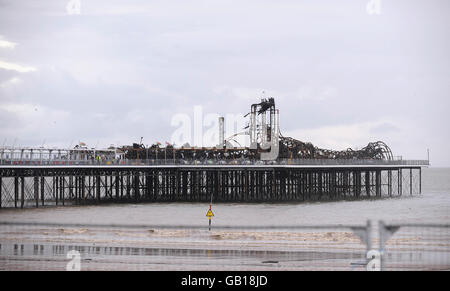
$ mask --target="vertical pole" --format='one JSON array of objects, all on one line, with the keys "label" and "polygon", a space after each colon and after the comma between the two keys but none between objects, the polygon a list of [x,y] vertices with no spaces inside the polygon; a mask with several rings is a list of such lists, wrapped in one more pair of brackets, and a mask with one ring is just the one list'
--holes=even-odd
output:
[{"label": "vertical pole", "polygon": [[127,175],[126,178],[126,193],[127,199],[130,199],[130,175],[128,171],[126,174]]},{"label": "vertical pole", "polygon": [[361,174],[360,170],[355,170],[355,187],[356,197],[359,197],[361,193]]},{"label": "vertical pole", "polygon": [[116,194],[115,192],[116,196],[116,199],[118,202],[119,198],[119,190],[120,192],[119,185],[120,185],[119,182],[119,175],[117,171],[116,173],[115,180]]},{"label": "vertical pole", "polygon": [[322,172],[320,171],[318,171],[318,196],[318,200],[321,200],[323,192],[322,191],[322,186],[323,188],[322,181]]},{"label": "vertical pole", "polygon": [[333,170],[330,174],[331,174],[331,194],[330,198],[334,199],[335,198],[336,198],[338,194],[337,179],[338,174],[337,172]]},{"label": "vertical pole", "polygon": [[58,197],[59,193],[58,189],[59,189],[57,181],[58,181],[58,176],[54,176],[53,179],[53,194],[55,198],[55,204],[58,205]]},{"label": "vertical pole", "polygon": [[410,168],[410,195],[414,194],[413,193],[412,180],[412,168]]},{"label": "vertical pole", "polygon": [[[92,172],[88,172],[87,175],[88,175],[87,188],[87,194],[93,198],[95,201],[95,191],[93,183],[94,183],[94,179],[93,174]],[[86,194],[86,199],[88,198]]]},{"label": "vertical pole", "polygon": [[[181,195],[181,172],[178,170],[176,170],[177,179],[176,184],[176,189],[177,187],[175,194],[177,197],[177,199],[179,199]],[[147,197],[148,197],[149,193],[148,188],[148,182],[149,178],[147,174],[146,176],[145,181],[145,189]]]},{"label": "vertical pole", "polygon": [[80,195],[81,193],[81,199],[83,199],[84,201],[85,195],[85,174],[81,174],[80,188],[81,192]]},{"label": "vertical pole", "polygon": [[388,170],[388,194],[390,198],[392,195],[392,170]]},{"label": "vertical pole", "polygon": [[342,174],[343,176],[343,191],[344,199],[349,193],[349,172],[346,170],[344,170]]},{"label": "vertical pole", "polygon": [[370,192],[371,188],[370,183],[370,173],[371,172],[367,171],[365,173],[365,181],[366,193],[367,197],[370,197]]},{"label": "vertical pole", "polygon": [[21,178],[21,208],[25,207],[24,206],[25,194],[25,179],[23,175]]},{"label": "vertical pole", "polygon": [[44,201],[45,195],[44,190],[45,192],[45,180],[44,176],[41,176],[41,203],[43,207],[44,205]]},{"label": "vertical pole", "polygon": [[379,197],[381,197],[381,171],[379,170],[378,169],[375,173],[376,192],[376,196]]},{"label": "vertical pole", "polygon": [[0,175],[0,210],[2,207],[2,178]]},{"label": "vertical pole", "polygon": [[140,194],[139,191],[139,172],[135,172],[137,173],[134,173],[134,189],[135,201],[138,202]]},{"label": "vertical pole", "polygon": [[[311,200],[311,198],[313,195],[313,174],[312,170],[308,170],[307,176],[308,182],[307,181],[308,200]],[[336,194],[333,192],[335,191],[333,181],[332,182],[332,195]],[[334,173],[333,171],[332,178],[334,177]]]},{"label": "vertical pole", "polygon": [[[305,188],[306,182],[306,175],[304,171],[300,171],[300,194],[302,198],[302,201],[305,201],[305,196],[306,192]],[[329,194],[329,188],[328,190],[328,196]],[[329,184],[329,181],[328,182]]]},{"label": "vertical pole", "polygon": [[65,203],[65,178],[66,177],[62,176],[60,178],[61,187],[60,189],[62,204],[64,207]]},{"label": "vertical pole", "polygon": [[39,178],[40,177],[36,176],[34,178],[34,194],[36,206],[37,209],[39,205]]},{"label": "vertical pole", "polygon": [[101,179],[100,175],[97,174],[96,179],[96,188],[97,200],[99,203],[101,199],[101,195],[100,180]]},{"label": "vertical pole", "polygon": [[356,188],[357,190],[356,183],[356,171],[352,171],[352,181],[353,185],[352,183],[353,193],[353,197],[357,197],[357,192]]},{"label": "vertical pole", "polygon": [[276,199],[274,198],[278,195],[276,195],[276,180],[275,169],[273,169],[272,172],[272,184],[271,186],[272,190],[271,188],[272,194],[272,199]]},{"label": "vertical pole", "polygon": [[108,192],[108,177],[106,173],[104,175],[104,183],[103,185],[104,189],[105,197],[107,200]]},{"label": "vertical pole", "polygon": [[123,177],[124,173],[122,172],[121,171],[120,178],[120,198],[122,199],[124,190],[123,183],[124,185],[123,181]]},{"label": "vertical pole", "polygon": [[114,188],[113,179],[113,174],[111,171],[110,176],[110,196],[112,200],[113,197],[113,192]]},{"label": "vertical pole", "polygon": [[16,209],[17,207],[18,199],[19,193],[18,195],[19,191],[19,185],[18,185],[19,183],[18,176],[15,176],[14,179],[14,205]]},{"label": "vertical pole", "polygon": [[59,176],[57,180],[58,188],[58,192],[57,194],[59,198],[58,197],[59,201],[63,202],[62,201],[62,196],[61,194],[63,186],[62,183],[62,176]]},{"label": "vertical pole", "polygon": [[[419,167],[419,194],[421,194],[422,190],[421,192],[422,188],[422,181],[421,183],[422,179],[422,173],[421,169],[423,168]],[[1,182],[0,184],[1,186]]]},{"label": "vertical pole", "polygon": [[[187,197],[188,181],[188,172],[184,171],[182,173],[182,190],[181,194],[183,198],[183,201],[186,201],[188,196]],[[153,181],[151,178],[149,187],[153,187]],[[153,178],[153,173],[152,176]]]},{"label": "vertical pole", "polygon": [[74,190],[75,192],[75,196],[76,194],[76,187],[74,185],[74,173],[72,172],[69,176],[69,198],[72,202],[73,201],[74,195]]},{"label": "vertical pole", "polygon": [[80,192],[80,178],[79,174],[76,174],[75,179],[75,200],[77,205],[79,204]]},{"label": "vertical pole", "polygon": [[83,190],[84,184],[83,186],[84,175],[79,173],[78,176],[78,204],[80,204],[83,198]]}]

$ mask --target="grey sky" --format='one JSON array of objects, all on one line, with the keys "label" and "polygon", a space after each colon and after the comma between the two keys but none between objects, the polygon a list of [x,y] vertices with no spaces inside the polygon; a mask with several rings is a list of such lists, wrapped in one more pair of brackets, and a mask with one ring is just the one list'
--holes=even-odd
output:
[{"label": "grey sky", "polygon": [[34,145],[67,146],[83,141],[90,145],[131,144],[143,136],[145,144],[168,141],[175,128],[171,126],[171,117],[177,113],[193,114],[193,105],[202,105],[205,113],[246,113],[251,103],[257,101],[264,89],[266,96],[274,96],[281,115],[281,129],[283,134],[327,148],[340,149],[365,146],[369,141],[384,140],[396,154],[411,159],[426,159],[426,149],[430,147],[433,166],[450,166],[449,135],[450,50],[449,33],[450,0],[417,1],[381,0],[380,15],[368,15],[366,8],[368,0],[323,1],[147,1],[81,0],[81,15],[69,15],[66,10],[67,0],[44,1],[0,0],[0,145]]}]

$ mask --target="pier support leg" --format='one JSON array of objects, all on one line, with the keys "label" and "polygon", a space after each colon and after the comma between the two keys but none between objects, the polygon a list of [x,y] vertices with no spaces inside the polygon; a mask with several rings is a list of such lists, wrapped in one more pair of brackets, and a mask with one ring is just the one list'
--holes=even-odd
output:
[{"label": "pier support leg", "polygon": [[100,179],[101,179],[100,175],[97,175],[96,178],[96,189],[97,201],[100,202],[101,200],[101,190]]},{"label": "pier support leg", "polygon": [[323,188],[322,177],[322,173],[320,172],[318,172],[318,200],[321,200],[323,193]]},{"label": "pier support leg", "polygon": [[78,175],[76,175],[75,178],[75,200],[77,205],[79,204],[80,196],[81,190],[80,192],[81,177]]},{"label": "pier support leg", "polygon": [[55,199],[55,205],[58,205],[58,185],[57,181],[58,177],[57,176],[53,176],[55,177],[52,177],[52,194]]},{"label": "pier support leg", "polygon": [[345,170],[343,173],[343,193],[345,199],[347,195],[350,194],[349,179],[349,171]]},{"label": "pier support leg", "polygon": [[378,169],[375,173],[375,178],[376,195],[377,197],[381,197],[381,171],[379,170]]},{"label": "pier support leg", "polygon": [[422,181],[421,183],[422,179],[422,175],[421,166],[419,169],[419,194],[421,194],[422,190],[421,192],[422,188]]},{"label": "pier support leg", "polygon": [[124,198],[123,197],[124,191],[124,185],[123,172],[120,176],[120,199]]},{"label": "pier support leg", "polygon": [[109,177],[110,183],[110,197],[112,201],[113,199],[113,194],[114,190],[115,186],[114,188],[113,178],[113,174],[111,172]]},{"label": "pier support leg", "polygon": [[18,176],[14,177],[14,207],[17,208],[18,199],[19,195],[18,193],[19,193],[18,177],[16,177]]},{"label": "pier support leg", "polygon": [[62,176],[60,178],[60,196],[61,194],[60,198],[62,202],[63,207],[65,204],[65,178],[66,177]]},{"label": "pier support leg", "polygon": [[69,182],[68,180],[68,188],[69,192],[68,199],[71,201],[73,201],[74,192],[73,175],[74,174],[70,174],[68,178]]},{"label": "pier support leg", "polygon": [[116,201],[118,201],[120,196],[120,179],[118,174],[116,171],[115,180],[115,189]]},{"label": "pier support leg", "polygon": [[24,206],[25,198],[25,179],[22,175],[21,180],[21,208],[25,207]]},{"label": "pier support leg", "polygon": [[[337,186],[337,172],[333,171],[330,174],[330,199],[334,199],[337,198],[338,193]],[[312,173],[309,174],[312,175]]]},{"label": "pier support leg", "polygon": [[39,205],[39,178],[40,177],[36,176],[34,178],[34,195],[36,206],[37,209]]},{"label": "pier support leg", "polygon": [[137,171],[134,175],[134,191],[135,201],[138,202],[140,196],[139,193],[139,174]]},{"label": "pier support leg", "polygon": [[45,177],[43,176],[41,176],[41,192],[40,190],[41,198],[41,205],[44,206],[45,194]]},{"label": "pier support leg", "polygon": [[371,172],[367,171],[365,173],[365,183],[366,193],[367,197],[370,197],[371,192],[370,194],[371,189],[370,184],[370,173]]},{"label": "pier support leg", "polygon": [[127,171],[126,176],[126,193],[127,199],[131,199],[131,195],[130,191],[131,193],[130,184],[131,184],[130,181],[130,175]]},{"label": "pier support leg", "polygon": [[410,168],[409,179],[410,177],[410,193],[411,197],[413,193],[413,177],[412,179],[413,173],[412,168]]},{"label": "pier support leg", "polygon": [[83,175],[81,175],[80,184],[80,202],[84,200],[85,196],[85,176]]},{"label": "pier support leg", "polygon": [[361,191],[361,173],[358,169],[356,172],[355,170],[355,195],[357,198],[360,197]]},{"label": "pier support leg", "polygon": [[392,170],[388,170],[388,194],[390,198],[392,195]]}]

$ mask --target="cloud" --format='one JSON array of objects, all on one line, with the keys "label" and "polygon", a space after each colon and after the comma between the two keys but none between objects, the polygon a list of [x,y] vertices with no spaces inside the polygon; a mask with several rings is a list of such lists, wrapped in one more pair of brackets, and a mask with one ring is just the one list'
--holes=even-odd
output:
[{"label": "cloud", "polygon": [[[213,5],[207,1],[153,1],[135,0],[128,2],[117,0],[82,1],[81,17],[68,17],[65,7],[68,1],[53,0],[44,2],[26,1],[10,1],[0,9],[0,16],[3,32],[8,38],[0,38],[0,105],[6,103],[34,104],[39,111],[9,107],[0,113],[0,139],[17,137],[28,145],[41,144],[44,137],[50,144],[61,140],[66,147],[73,138],[96,144],[100,140],[103,146],[118,142],[129,144],[144,137],[145,143],[168,139],[174,129],[170,125],[171,116],[178,112],[191,115],[193,106],[202,104],[205,113],[244,115],[263,96],[273,96],[280,111],[281,130],[284,134],[328,148],[341,149],[365,146],[369,141],[382,139],[406,157],[418,157],[428,146],[450,166],[448,123],[450,115],[445,112],[449,106],[449,63],[450,41],[444,37],[449,21],[442,13],[450,0],[437,0],[440,5],[431,5],[417,1],[408,1],[408,9],[401,5],[385,3],[382,16],[374,18],[367,14],[365,6],[352,1],[337,4],[320,1],[246,1],[237,3],[218,1]],[[37,119],[38,111],[53,114],[53,118]],[[59,116],[54,112],[70,112],[70,118]]]},{"label": "cloud", "polygon": [[16,43],[5,40],[1,35],[0,37],[0,48],[13,49],[14,49],[17,44]]},{"label": "cloud", "polygon": [[7,81],[0,83],[0,88],[5,88],[9,86],[13,86],[14,85],[19,84],[23,81],[22,80],[16,77],[14,77],[12,78],[7,80]]},{"label": "cloud", "polygon": [[36,68],[29,66],[25,66],[12,63],[3,61],[0,61],[0,69],[11,70],[16,71],[20,73],[24,73],[36,71]]},{"label": "cloud", "polygon": [[393,132],[399,132],[400,130],[397,126],[389,122],[383,122],[383,123],[375,125],[370,129],[370,133],[375,134],[387,134]]},{"label": "cloud", "polygon": [[276,93],[272,90],[269,90],[261,88],[251,88],[237,87],[223,86],[219,86],[212,89],[213,94],[225,97],[232,98],[237,98],[247,102],[253,102],[258,101],[259,98],[266,98],[271,94]]},{"label": "cloud", "polygon": [[30,140],[42,142],[42,138],[51,138],[51,141],[60,141],[60,133],[68,129],[68,123],[70,120],[70,113],[68,112],[53,108],[36,104],[28,103],[4,103],[0,105],[0,116],[8,116],[4,119],[0,118],[2,125],[0,129],[0,136],[12,140],[16,138],[24,145],[30,145]]},{"label": "cloud", "polygon": [[337,150],[343,150],[350,147],[354,149],[363,147],[369,143],[380,140],[384,140],[387,136],[384,129],[389,131],[398,130],[394,123],[395,122],[387,122],[383,120],[367,122],[349,124],[333,125],[314,128],[301,129],[289,131],[284,134],[286,136],[290,136],[296,139],[306,142],[310,142],[319,147],[322,148]]},{"label": "cloud", "polygon": [[297,98],[302,101],[309,100],[323,101],[328,100],[337,96],[338,92],[337,88],[327,85],[322,85],[309,82],[309,83],[306,84],[300,87],[297,91]]}]

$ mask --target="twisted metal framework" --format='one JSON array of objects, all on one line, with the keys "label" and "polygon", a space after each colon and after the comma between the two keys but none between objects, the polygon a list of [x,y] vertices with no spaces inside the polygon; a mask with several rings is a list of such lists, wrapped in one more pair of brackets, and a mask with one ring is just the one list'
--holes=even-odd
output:
[{"label": "twisted metal framework", "polygon": [[143,146],[134,147],[126,146],[120,149],[125,152],[125,159],[136,160],[142,159],[147,160],[187,160],[185,161],[194,160],[234,160],[245,159],[254,160],[259,158],[257,150],[251,150],[247,147],[223,148],[195,148],[197,147],[189,148],[176,148],[171,145],[164,147],[160,147],[157,143],[147,148]]},{"label": "twisted metal framework", "polygon": [[319,148],[310,143],[303,142],[290,137],[282,137],[280,139],[280,153],[279,158],[304,159],[364,159],[387,160],[393,160],[393,155],[391,150],[383,141],[372,142],[360,150],[354,150],[350,148],[346,150],[340,151]]},{"label": "twisted metal framework", "polygon": [[[290,137],[283,137],[280,131],[278,121],[278,111],[275,107],[275,102],[274,98],[262,99],[260,103],[252,104],[250,113],[246,114],[250,119],[247,133],[250,137],[250,147],[232,147],[228,146],[224,148],[219,147],[199,148],[195,147],[187,148],[175,148],[171,145],[162,148],[159,143],[153,145],[147,148],[141,142],[140,144],[134,143],[133,146],[125,146],[120,149],[125,153],[125,159],[146,159],[157,160],[161,159],[208,160],[234,160],[238,159],[251,160],[261,160],[261,155],[268,151],[274,147],[279,147],[278,160],[283,159],[348,159],[393,160],[393,155],[391,150],[383,141],[371,142],[361,150],[355,150],[350,148],[341,151],[325,149],[320,148],[308,142],[303,142]],[[270,116],[269,121],[266,120],[266,112],[269,112]],[[261,120],[258,125],[258,116]]]}]

